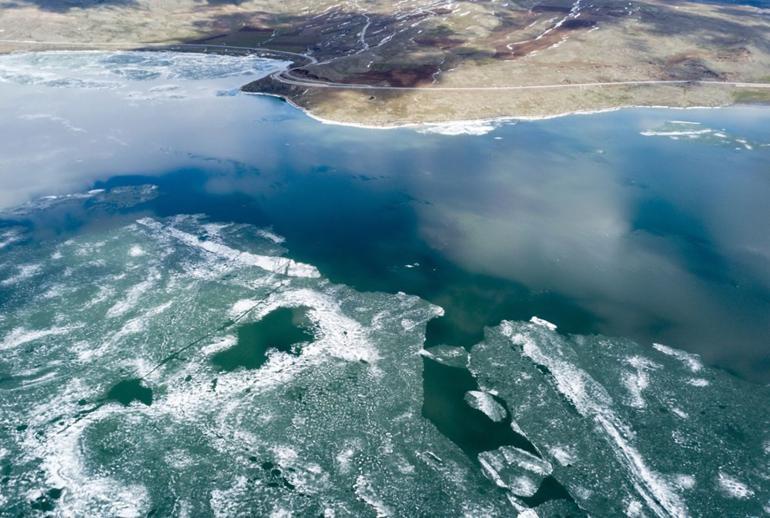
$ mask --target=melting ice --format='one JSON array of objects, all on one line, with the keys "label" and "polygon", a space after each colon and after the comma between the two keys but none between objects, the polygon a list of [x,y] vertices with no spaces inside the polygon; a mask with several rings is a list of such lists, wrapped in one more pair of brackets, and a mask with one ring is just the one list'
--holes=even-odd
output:
[{"label": "melting ice", "polygon": [[[407,294],[360,293],[324,279],[313,266],[288,258],[280,238],[268,230],[237,224],[213,224],[200,215],[142,219],[115,228],[89,231],[67,240],[31,243],[19,228],[0,254],[0,280],[5,284],[0,310],[0,424],[0,466],[4,474],[0,505],[13,515],[48,509],[59,515],[269,515],[379,516],[430,515],[500,516],[514,513],[615,515],[696,516],[711,513],[759,514],[770,498],[768,393],[765,387],[750,386],[701,364],[696,357],[662,345],[643,347],[627,340],[560,335],[553,324],[536,318],[529,322],[505,322],[487,331],[485,340],[468,351],[446,346],[423,350],[426,322],[442,314],[442,309]],[[509,444],[468,456],[423,416],[422,357],[456,369],[469,369],[480,385],[460,399],[492,426],[503,424],[532,443],[528,450]],[[260,362],[232,362],[223,370],[215,359],[240,354],[245,346],[243,329],[289,309],[285,323],[292,347],[262,345]],[[104,203],[124,204],[152,194],[150,187],[92,194]],[[15,212],[17,216],[50,209],[50,202]],[[292,332],[294,315],[302,313],[304,331]]]}]

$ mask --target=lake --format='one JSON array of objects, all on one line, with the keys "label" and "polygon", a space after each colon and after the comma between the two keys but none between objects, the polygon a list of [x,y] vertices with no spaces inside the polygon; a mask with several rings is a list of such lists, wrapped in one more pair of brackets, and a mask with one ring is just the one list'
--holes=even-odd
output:
[{"label": "lake", "polygon": [[460,128],[451,125],[375,130],[320,123],[278,99],[240,94],[237,87],[284,64],[259,58],[192,54],[66,52],[0,56],[0,351],[0,390],[5,494],[0,501],[13,515],[36,509],[108,514],[311,513],[335,516],[413,512],[496,514],[531,508],[548,513],[630,514],[636,508],[663,516],[723,508],[758,513],[770,495],[762,459],[767,453],[770,310],[770,108],[738,107],[713,110],[630,109],[533,121],[497,121]]}]

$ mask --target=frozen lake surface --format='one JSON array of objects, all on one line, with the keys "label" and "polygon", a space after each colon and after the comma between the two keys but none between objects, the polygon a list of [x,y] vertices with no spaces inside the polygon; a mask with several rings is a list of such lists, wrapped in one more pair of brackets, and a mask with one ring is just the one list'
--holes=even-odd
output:
[{"label": "frozen lake surface", "polygon": [[560,514],[684,516],[770,513],[770,420],[768,335],[770,331],[770,109],[745,107],[719,110],[635,110],[470,128],[474,134],[447,135],[416,129],[369,130],[319,124],[279,100],[239,94],[238,86],[283,64],[256,58],[190,54],[65,52],[0,56],[0,509],[14,516],[47,509],[58,515],[442,515],[511,515],[532,508],[542,516]]}]

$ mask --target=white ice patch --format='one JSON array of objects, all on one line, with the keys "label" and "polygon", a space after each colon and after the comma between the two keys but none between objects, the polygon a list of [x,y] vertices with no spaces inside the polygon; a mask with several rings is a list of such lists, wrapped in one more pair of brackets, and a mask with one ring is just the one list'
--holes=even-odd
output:
[{"label": "white ice patch", "polygon": [[30,278],[40,273],[43,267],[39,264],[30,264],[28,265],[21,265],[17,267],[17,274],[4,280],[0,284],[6,286],[15,284],[22,281]]},{"label": "white ice patch", "polygon": [[490,393],[481,391],[468,391],[465,395],[465,401],[469,406],[482,412],[494,422],[499,422],[503,420],[507,417],[507,412],[503,406],[498,403]]},{"label": "white ice patch", "polygon": [[717,479],[717,483],[718,487],[723,494],[728,497],[738,499],[747,499],[754,496],[755,492],[746,485],[735,478],[721,471],[719,471]]},{"label": "white ice patch", "polygon": [[[498,487],[510,490],[514,494],[518,496],[531,496],[535,494],[543,478],[552,473],[552,465],[547,461],[520,449],[510,446],[502,446],[496,450],[483,452],[478,455],[478,460],[486,477],[495,483]],[[521,469],[528,473],[522,474]]]},{"label": "white ice patch", "polygon": [[420,355],[447,366],[451,366],[463,368],[467,367],[468,359],[468,352],[463,348],[444,345],[434,346],[427,350],[423,349],[419,351]]},{"label": "white ice patch", "polygon": [[572,465],[576,461],[576,457],[570,446],[564,445],[555,445],[548,449],[549,453],[555,458],[557,462],[563,466],[567,466]]},{"label": "white ice patch", "polygon": [[145,255],[145,251],[139,246],[137,245],[133,245],[129,250],[129,256],[132,257],[140,257],[144,255]]},{"label": "white ice patch", "polygon": [[35,114],[25,114],[18,117],[19,119],[32,121],[37,120],[45,120],[57,123],[69,130],[75,133],[83,133],[87,130],[74,125],[67,119],[52,114],[40,113]]},{"label": "white ice patch", "polygon": [[700,130],[680,130],[662,131],[648,130],[640,132],[641,135],[646,136],[654,136],[677,137],[688,137],[707,134],[712,133],[712,130],[708,129],[704,129]]},{"label": "white ice patch", "polygon": [[207,355],[211,355],[234,346],[237,344],[237,337],[234,335],[227,335],[202,348],[201,351]]},{"label": "white ice patch", "polygon": [[6,350],[15,348],[21,345],[41,339],[50,336],[55,336],[64,335],[76,329],[83,327],[83,323],[69,326],[53,327],[48,329],[38,330],[28,330],[23,327],[16,328],[9,332],[0,344],[0,350]]},{"label": "white ice patch", "polygon": [[57,514],[63,516],[88,516],[103,515],[127,517],[137,517],[145,515],[148,510],[149,495],[145,487],[140,485],[129,485],[120,483],[106,475],[92,475],[86,470],[80,447],[81,436],[89,424],[98,419],[106,417],[111,411],[108,407],[103,407],[82,420],[74,422],[71,426],[57,434],[52,435],[41,445],[45,450],[41,452],[42,466],[50,486],[69,489],[57,505]]},{"label": "white ice patch", "polygon": [[640,132],[641,135],[648,137],[666,137],[672,140],[679,141],[701,140],[732,148],[736,150],[754,150],[755,144],[744,138],[741,138],[730,135],[724,129],[720,130],[716,130],[709,128],[704,128],[700,123],[687,121],[670,121],[657,129],[651,129]]},{"label": "white ice patch", "polygon": [[646,403],[643,397],[642,393],[650,384],[649,371],[655,369],[660,368],[661,366],[646,358],[639,356],[625,358],[625,363],[635,369],[631,372],[625,371],[622,375],[622,382],[628,391],[630,398],[628,402],[629,406],[640,409],[646,407]]},{"label": "white ice patch", "polygon": [[632,518],[646,518],[646,514],[644,512],[642,503],[637,500],[628,500],[625,513],[627,517]]},{"label": "white ice patch", "polygon": [[700,371],[703,366],[698,356],[684,351],[672,348],[662,344],[654,343],[653,348],[664,354],[674,357],[680,361],[694,373]]},{"label": "white ice patch", "polygon": [[630,481],[649,509],[659,516],[685,516],[689,514],[683,500],[661,476],[648,467],[647,463],[640,453],[630,442],[628,434],[629,427],[612,411],[612,399],[605,389],[587,373],[564,359],[558,347],[553,356],[544,350],[531,338],[515,332],[511,322],[503,321],[500,330],[515,344],[522,348],[522,354],[536,364],[546,367],[551,374],[555,388],[568,400],[581,415],[591,418],[605,434],[609,443],[614,446],[613,452],[619,463],[626,468]]},{"label": "white ice patch", "polygon": [[197,248],[226,260],[244,265],[257,267],[270,272],[288,276],[297,277],[317,278],[321,275],[314,266],[292,260],[284,257],[259,255],[235,249],[224,244],[212,241],[204,241],[193,235],[171,226],[165,226],[150,218],[144,218],[136,221],[141,225],[158,232],[164,233],[191,247]]},{"label": "white ice patch", "polygon": [[143,281],[129,289],[124,298],[109,308],[106,314],[107,318],[114,318],[123,315],[135,307],[142,296],[160,280],[160,274],[155,270],[151,270],[147,278]]},{"label": "white ice patch", "polygon": [[351,469],[351,464],[354,456],[356,452],[356,446],[351,446],[341,451],[336,455],[335,459],[338,465],[339,469],[343,473],[348,473]]},{"label": "white ice patch", "polygon": [[673,414],[682,419],[688,419],[690,415],[686,412],[677,407],[671,407],[671,410]]},{"label": "white ice patch", "polygon": [[[329,356],[349,361],[366,361],[372,365],[380,358],[376,348],[370,341],[367,330],[361,324],[344,314],[336,300],[324,293],[309,289],[290,290],[270,296],[266,301],[253,301],[253,305],[257,310],[253,316],[256,321],[272,311],[282,307],[309,307],[307,315],[315,327],[317,339],[303,349],[300,358],[309,362],[321,361],[325,357]],[[239,301],[234,305],[240,308],[249,307],[247,301]],[[280,359],[275,356],[275,362],[294,361],[290,359]],[[272,357],[263,368],[272,363]],[[234,307],[230,314],[236,313]]]},{"label": "white ice patch", "polygon": [[[86,88],[107,89],[125,92],[125,96],[134,99],[168,99],[188,97],[199,89],[195,82],[214,82],[220,86],[233,81],[222,81],[231,78],[237,78],[242,83],[245,76],[254,79],[284,68],[288,63],[260,58],[254,55],[245,56],[203,53],[158,51],[154,52],[131,51],[127,52],[51,51],[45,52],[11,54],[0,57],[0,82],[42,86],[54,88]],[[206,95],[215,95],[218,90],[205,89]]]},{"label": "white ice patch", "polygon": [[530,322],[536,325],[547,328],[551,331],[555,331],[558,327],[556,325],[544,319],[542,319],[536,316],[530,318]]},{"label": "white ice patch", "polygon": [[281,244],[285,242],[285,238],[271,231],[264,229],[260,229],[255,233],[259,236],[270,241],[276,244]]},{"label": "white ice patch", "polygon": [[681,489],[689,490],[695,487],[696,481],[694,477],[690,475],[682,474],[672,476],[672,480],[675,485]]},{"label": "white ice patch", "polygon": [[709,385],[709,381],[703,378],[691,378],[686,381],[686,383],[692,386],[699,387],[705,387]]},{"label": "white ice patch", "polygon": [[238,476],[231,487],[226,489],[215,489],[211,491],[209,503],[215,517],[218,518],[227,518],[238,515],[240,508],[237,503],[242,497],[247,490],[248,479],[244,476]]},{"label": "white ice patch", "polygon": [[0,233],[0,249],[2,249],[21,239],[21,232],[12,229]]},{"label": "white ice patch", "polygon": [[377,495],[369,480],[364,475],[359,475],[354,485],[354,490],[357,497],[372,508],[375,512],[377,518],[385,518],[393,515],[393,513],[389,506],[384,503]]},{"label": "white ice patch", "polygon": [[493,120],[473,120],[471,121],[454,121],[442,123],[433,123],[425,124],[419,127],[418,132],[426,134],[431,133],[450,136],[469,135],[479,136],[487,134],[495,130],[501,122]]}]

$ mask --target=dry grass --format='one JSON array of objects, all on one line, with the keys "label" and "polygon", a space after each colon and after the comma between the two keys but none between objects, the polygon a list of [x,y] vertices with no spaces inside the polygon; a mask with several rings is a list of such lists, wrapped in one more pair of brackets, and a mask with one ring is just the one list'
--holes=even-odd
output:
[{"label": "dry grass", "polygon": [[[404,1],[397,3],[385,0],[336,2],[323,0],[246,1],[242,2],[178,0],[118,0],[71,8],[60,0],[15,0],[16,7],[0,8],[0,40],[53,42],[47,45],[0,42],[0,52],[44,48],[133,48],[149,44],[199,41],[311,53],[323,63],[302,70],[307,77],[345,83],[439,87],[502,86],[668,79],[765,82],[770,74],[770,10],[679,1],[642,0],[629,3],[612,0],[552,0],[546,4],[530,1],[499,3],[486,2]],[[281,94],[322,117],[344,121],[379,124],[513,116],[542,116],[578,110],[604,109],[624,105],[722,105],[737,102],[767,102],[769,93],[763,90],[733,90],[727,87],[681,86],[610,87],[494,92],[448,92],[424,91],[370,92],[291,87],[266,80],[249,88]]]}]

